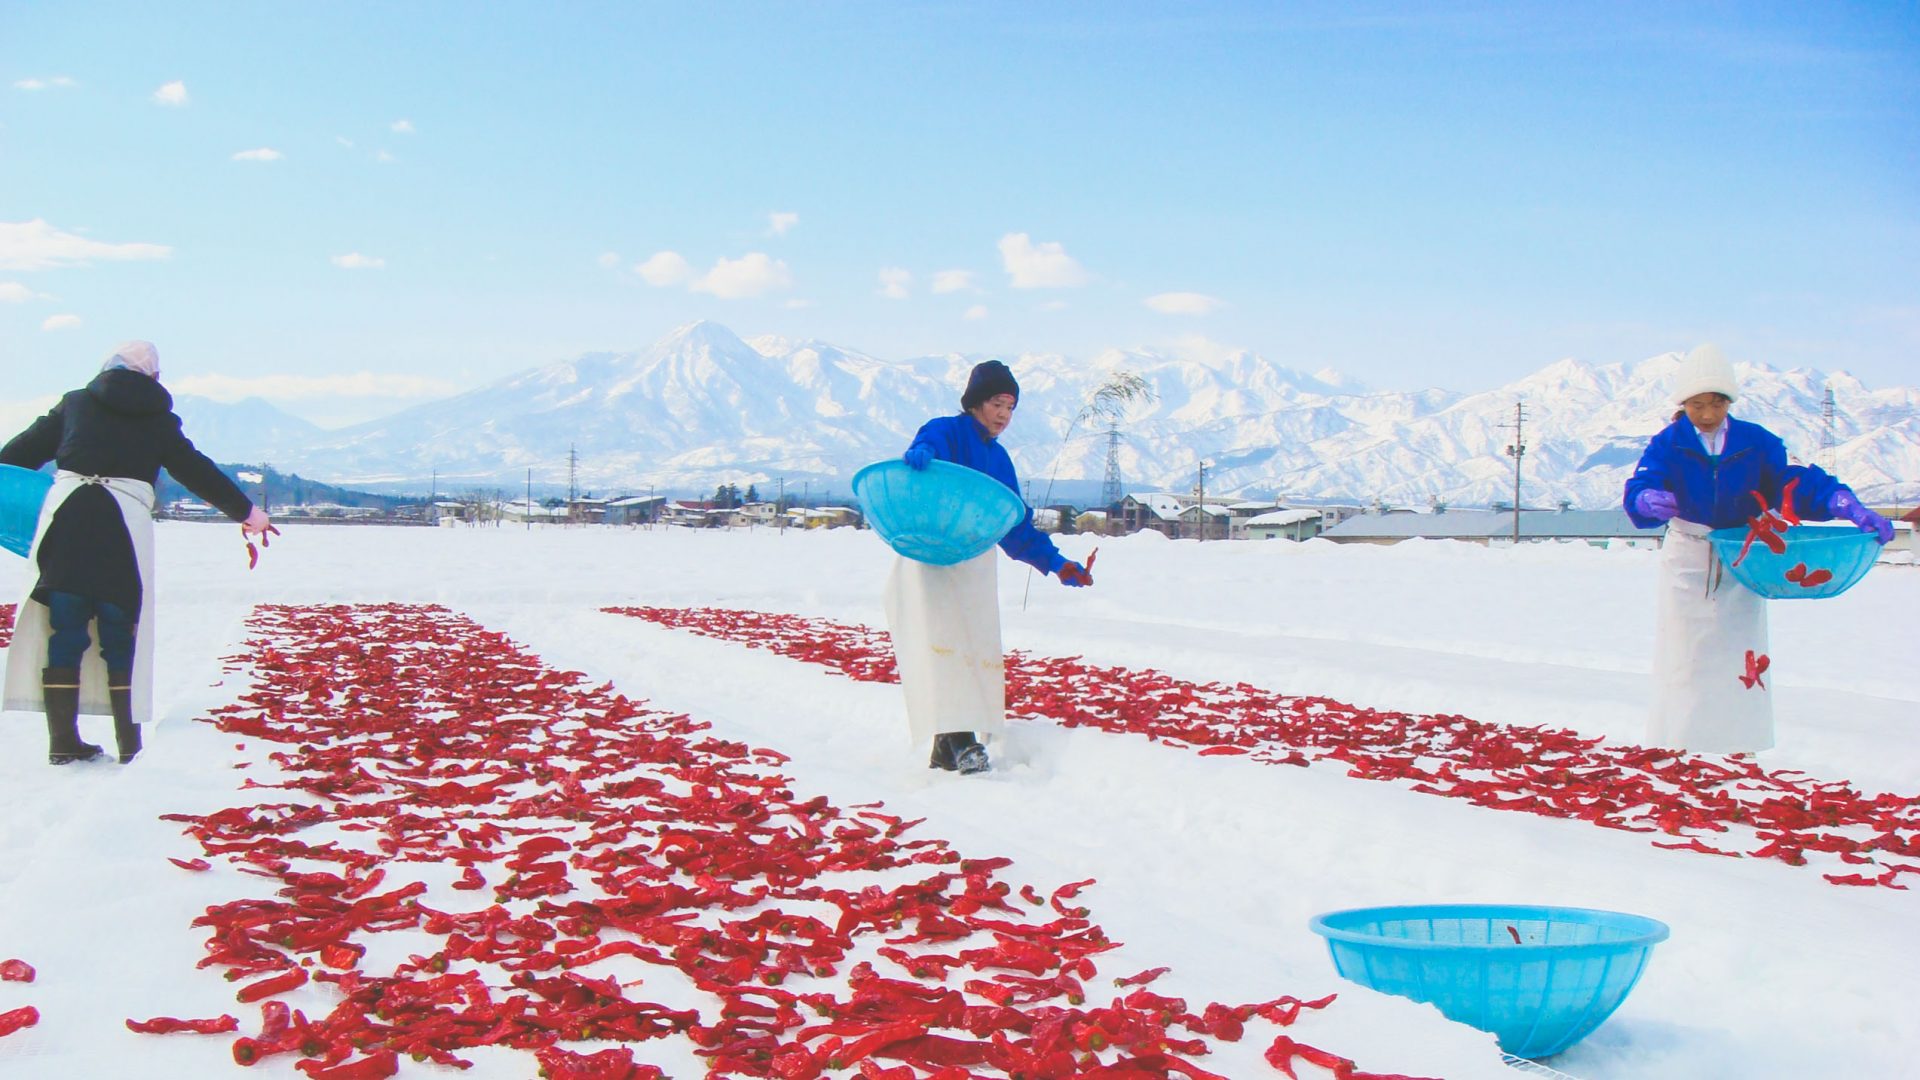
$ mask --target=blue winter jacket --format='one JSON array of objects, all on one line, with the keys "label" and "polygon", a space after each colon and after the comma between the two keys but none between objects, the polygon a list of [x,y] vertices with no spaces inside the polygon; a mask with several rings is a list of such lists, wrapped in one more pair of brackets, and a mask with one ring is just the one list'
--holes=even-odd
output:
[{"label": "blue winter jacket", "polygon": [[1793,500],[1799,517],[1813,521],[1830,520],[1829,502],[1836,491],[1847,490],[1831,475],[1814,465],[1789,465],[1783,441],[1762,426],[1728,417],[1722,453],[1716,457],[1708,455],[1692,422],[1683,415],[1651,439],[1624,491],[1624,506],[1637,527],[1657,527],[1661,522],[1641,515],[1634,503],[1642,490],[1663,489],[1675,495],[1680,518],[1715,529],[1741,526],[1760,511],[1752,491],[1766,496],[1768,507],[1778,507],[1786,483],[1799,479]]},{"label": "blue winter jacket", "polygon": [[[927,446],[936,459],[961,465],[983,473],[999,481],[1017,494],[1019,490],[1017,477],[1008,453],[971,414],[961,413],[930,420],[919,429],[910,447]],[[1058,551],[1051,538],[1034,526],[1032,510],[1028,509],[1022,520],[1012,528],[1000,542],[1000,547],[1011,557],[1047,573],[1056,573],[1067,561]]]}]

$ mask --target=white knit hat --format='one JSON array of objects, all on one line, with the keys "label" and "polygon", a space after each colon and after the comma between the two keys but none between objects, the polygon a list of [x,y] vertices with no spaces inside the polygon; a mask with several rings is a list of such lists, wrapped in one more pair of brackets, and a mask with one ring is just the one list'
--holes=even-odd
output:
[{"label": "white knit hat", "polygon": [[1716,344],[1704,343],[1693,348],[1681,362],[1674,376],[1673,400],[1680,404],[1699,394],[1713,392],[1725,395],[1730,401],[1738,399],[1738,383],[1733,367]]},{"label": "white knit hat", "polygon": [[102,365],[102,371],[120,368],[132,370],[156,379],[160,372],[159,360],[156,347],[150,342],[142,340],[132,340],[118,345]]}]

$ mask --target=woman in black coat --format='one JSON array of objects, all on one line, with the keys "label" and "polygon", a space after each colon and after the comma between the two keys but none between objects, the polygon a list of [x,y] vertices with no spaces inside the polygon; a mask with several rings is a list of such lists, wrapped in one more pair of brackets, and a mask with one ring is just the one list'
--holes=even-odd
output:
[{"label": "woman in black coat", "polygon": [[[4,682],[7,709],[45,710],[51,764],[93,760],[102,749],[80,740],[78,714],[113,715],[120,762],[129,763],[142,746],[138,724],[151,718],[152,550],[154,487],[160,468],[253,534],[267,530],[270,520],[185,435],[168,391],[160,384],[157,352],[149,342],[133,341],[118,347],[87,387],[66,394],[55,407],[0,449],[0,463],[36,470],[53,460],[58,470],[41,515],[32,553],[40,574],[27,599],[20,604]],[[89,657],[90,628],[98,635],[99,653]]]}]

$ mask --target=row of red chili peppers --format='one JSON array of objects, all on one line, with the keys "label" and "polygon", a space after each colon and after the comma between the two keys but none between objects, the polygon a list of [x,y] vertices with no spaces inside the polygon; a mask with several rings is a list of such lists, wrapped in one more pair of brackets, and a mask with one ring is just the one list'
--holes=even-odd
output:
[{"label": "row of red chili peppers", "polygon": [[[463,1048],[501,1045],[532,1052],[549,1078],[639,1078],[665,1075],[633,1057],[633,1044],[689,1039],[713,1075],[806,1079],[850,1068],[871,1079],[1215,1077],[1193,1061],[1252,1026],[1285,1027],[1333,998],[1190,1007],[1146,988],[1164,969],[1144,972],[1099,993],[1099,957],[1118,947],[1075,901],[1086,881],[1043,892],[1002,879],[1008,859],[970,860],[874,804],[847,808],[795,793],[778,753],[716,738],[692,718],[657,711],[545,665],[499,636],[436,607],[258,608],[247,655],[255,684],[212,718],[221,730],[269,744],[279,778],[242,787],[293,797],[168,818],[182,822],[206,857],[172,860],[188,872],[210,871],[216,858],[272,887],[205,910],[206,967],[224,968],[242,1003],[260,1003],[260,1023],[232,1045],[240,1065],[290,1053],[314,1080],[393,1076],[404,1055],[460,1068]],[[626,973],[671,968],[706,1003],[683,1009],[633,997]],[[1266,1057],[1290,1077],[1297,1059],[1361,1079],[1351,1060],[1276,1033]],[[369,964],[372,935],[401,932],[437,943],[395,965]],[[128,1021],[137,1030],[234,1031],[237,1018]],[[451,891],[429,889],[407,863],[459,866]],[[332,1008],[314,1018],[280,998],[315,1001],[317,989]],[[615,1045],[585,1053],[561,1044],[604,1041]]]},{"label": "row of red chili peppers", "polygon": [[[1262,762],[1303,766],[1322,761],[1339,762],[1351,776],[1400,783],[1424,793],[1459,798],[1490,808],[1583,820],[1605,827],[1682,838],[1655,846],[1863,871],[1825,873],[1834,884],[1907,887],[1897,879],[1920,868],[1920,850],[1920,797],[1863,793],[1844,782],[1823,782],[1789,770],[1768,771],[1748,755],[1708,756],[1603,741],[1562,729],[1495,725],[1452,715],[1424,715],[1357,707],[1322,697],[1278,694],[1245,684],[1195,683],[1160,673],[1015,652],[1006,661],[1008,713],[1015,716],[1135,734],[1196,749],[1203,755],[1244,754]],[[889,637],[871,628],[797,616],[712,608],[623,607],[604,610],[814,663],[862,681],[897,682]],[[1708,845],[1700,837],[1725,835],[1722,846]]]},{"label": "row of red chili peppers", "polygon": [[[25,1028],[35,1026],[41,1018],[38,1009],[31,1005],[0,1011],[0,1039]],[[0,962],[0,982],[32,983],[36,976],[36,970],[25,961],[18,959],[8,959]]]}]

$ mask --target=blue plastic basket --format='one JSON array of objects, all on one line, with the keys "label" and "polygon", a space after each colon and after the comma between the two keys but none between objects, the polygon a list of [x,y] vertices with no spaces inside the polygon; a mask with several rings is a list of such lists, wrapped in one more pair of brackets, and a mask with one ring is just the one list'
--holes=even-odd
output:
[{"label": "blue plastic basket", "polygon": [[1446,1017],[1494,1034],[1505,1053],[1536,1059],[1561,1052],[1597,1028],[1618,1007],[1642,975],[1654,945],[1670,936],[1667,925],[1647,917],[1590,909],[1508,905],[1414,905],[1347,910],[1316,916],[1310,927],[1326,939],[1339,975],[1375,990],[1434,1004]]},{"label": "blue plastic basket", "polygon": [[[1881,546],[1876,536],[1849,525],[1800,525],[1787,528],[1783,534],[1786,544],[1785,554],[1775,554],[1757,539],[1742,560],[1739,555],[1749,533],[1747,526],[1716,530],[1708,534],[1720,561],[1741,584],[1767,599],[1825,598],[1841,594],[1864,577],[1877,561]],[[1787,575],[1797,567],[1803,567],[1803,575],[1826,569],[1833,576],[1819,584],[1807,588]]]},{"label": "blue plastic basket", "polygon": [[51,475],[8,465],[0,465],[0,547],[24,557],[30,551],[46,496],[53,483]]},{"label": "blue plastic basket", "polygon": [[1027,507],[1013,491],[988,475],[959,465],[935,460],[925,470],[914,470],[898,459],[869,464],[854,475],[852,489],[874,531],[902,556],[936,565],[953,565],[981,555],[1000,541],[1025,515]]}]

